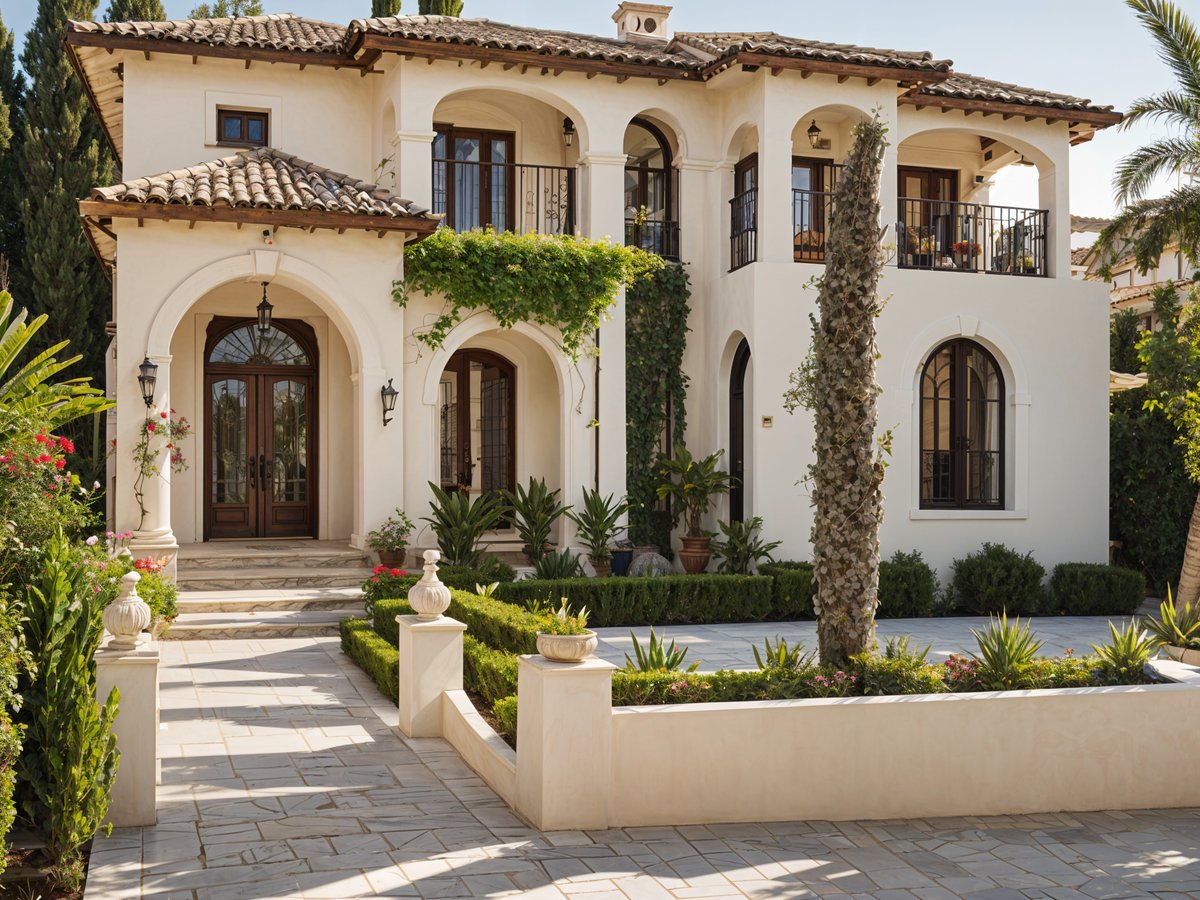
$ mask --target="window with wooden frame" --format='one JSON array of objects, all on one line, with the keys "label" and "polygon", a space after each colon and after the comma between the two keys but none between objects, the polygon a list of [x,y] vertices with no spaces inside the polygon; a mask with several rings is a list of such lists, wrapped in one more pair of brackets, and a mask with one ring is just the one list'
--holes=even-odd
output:
[{"label": "window with wooden frame", "polygon": [[841,165],[830,160],[794,156],[792,162],[792,188],[794,259],[799,262],[822,262],[825,256],[825,245],[833,195]]},{"label": "window with wooden frame", "polygon": [[922,369],[920,395],[920,507],[927,508],[1002,509],[1004,501],[1004,416],[1005,390],[1002,372],[993,355],[971,340],[957,339],[942,344],[930,356]]},{"label": "window with wooden frame", "polygon": [[269,113],[223,108],[217,108],[217,141],[219,145],[246,147],[263,147],[269,145]]},{"label": "window with wooden frame", "polygon": [[737,163],[734,173],[734,195],[731,200],[730,237],[731,246],[730,271],[757,260],[757,203],[758,157],[756,153],[748,156]]},{"label": "window with wooden frame", "polygon": [[514,230],[516,223],[515,195],[517,171],[514,162],[515,133],[464,128],[435,124],[435,136],[432,149],[433,161],[433,212],[445,214],[445,224],[459,232],[490,226],[498,231]]}]

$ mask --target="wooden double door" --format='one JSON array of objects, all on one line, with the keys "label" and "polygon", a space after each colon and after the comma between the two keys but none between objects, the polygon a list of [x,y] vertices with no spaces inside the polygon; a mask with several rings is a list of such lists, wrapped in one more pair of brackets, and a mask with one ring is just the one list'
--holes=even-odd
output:
[{"label": "wooden double door", "polygon": [[254,320],[217,319],[210,326],[206,350],[205,379],[206,414],[205,481],[205,539],[315,536],[317,523],[316,482],[316,340],[311,328],[300,322],[279,321],[263,332]]}]

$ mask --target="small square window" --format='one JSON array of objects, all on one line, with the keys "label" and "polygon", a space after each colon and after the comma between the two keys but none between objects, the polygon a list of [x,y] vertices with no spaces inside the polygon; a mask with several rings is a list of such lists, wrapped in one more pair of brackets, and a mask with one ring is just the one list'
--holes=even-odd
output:
[{"label": "small square window", "polygon": [[248,147],[259,147],[267,145],[269,138],[268,114],[264,112],[255,112],[227,109],[217,109],[219,144]]}]

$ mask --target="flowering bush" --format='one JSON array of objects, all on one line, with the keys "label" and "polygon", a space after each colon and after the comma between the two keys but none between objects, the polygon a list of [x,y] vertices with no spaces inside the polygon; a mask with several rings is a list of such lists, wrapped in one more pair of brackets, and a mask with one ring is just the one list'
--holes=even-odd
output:
[{"label": "flowering bush", "polygon": [[402,553],[407,548],[409,536],[414,527],[413,522],[402,509],[396,508],[394,517],[389,517],[379,529],[372,531],[368,534],[367,543],[370,548],[379,552]]},{"label": "flowering bush", "polygon": [[161,474],[159,459],[163,449],[168,451],[168,464],[172,472],[179,473],[188,469],[188,464],[178,443],[190,434],[191,426],[186,417],[174,418],[175,410],[159,412],[158,418],[148,417],[144,420],[139,431],[139,439],[133,450],[133,459],[137,467],[138,475],[134,482],[133,488],[140,515],[139,526],[144,523],[147,512],[144,501],[144,488],[146,479]]},{"label": "flowering bush", "polygon": [[813,676],[806,681],[811,697],[819,698],[832,697],[844,697],[852,694],[857,683],[857,677],[839,669],[828,674],[820,673]]},{"label": "flowering bush", "polygon": [[953,243],[952,248],[955,253],[965,254],[966,253],[979,254],[982,249],[981,244],[964,240]]}]

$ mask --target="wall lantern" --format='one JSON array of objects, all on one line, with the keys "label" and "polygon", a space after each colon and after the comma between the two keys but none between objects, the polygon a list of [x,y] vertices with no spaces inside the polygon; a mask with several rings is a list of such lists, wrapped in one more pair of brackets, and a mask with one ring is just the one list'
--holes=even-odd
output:
[{"label": "wall lantern", "polygon": [[257,308],[258,329],[260,333],[265,334],[271,329],[271,322],[273,309],[273,305],[267,300],[267,282],[263,282],[262,285],[263,290],[262,299]]},{"label": "wall lantern", "polygon": [[383,424],[385,427],[392,421],[391,414],[394,412],[398,396],[398,392],[393,386],[392,379],[389,378],[387,385],[381,388],[381,400],[383,411]]},{"label": "wall lantern", "polygon": [[575,127],[571,118],[567,117],[563,119],[563,137],[565,146],[568,148],[572,147],[575,133]]},{"label": "wall lantern", "polygon": [[147,357],[139,367],[138,382],[144,402],[148,408],[153,406],[158,366]]},{"label": "wall lantern", "polygon": [[814,119],[807,130],[807,134],[812,148],[817,149],[830,149],[831,145],[830,139],[823,138],[821,129],[818,127]]}]

